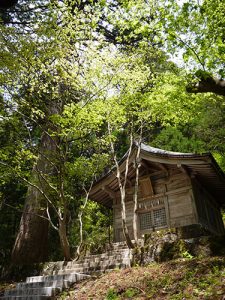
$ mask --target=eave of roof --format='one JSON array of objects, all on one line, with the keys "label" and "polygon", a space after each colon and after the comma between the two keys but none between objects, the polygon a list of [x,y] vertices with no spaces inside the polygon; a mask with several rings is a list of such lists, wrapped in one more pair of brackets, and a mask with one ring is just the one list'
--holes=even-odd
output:
[{"label": "eave of roof", "polygon": [[[194,171],[198,173],[201,177],[205,179],[207,184],[211,185],[215,190],[217,195],[220,199],[219,201],[221,205],[225,202],[225,175],[213,157],[211,153],[196,154],[194,153],[185,153],[168,151],[156,148],[146,145],[142,143],[140,157],[149,161],[156,162],[171,164],[176,164],[183,165],[188,167],[189,171]],[[90,194],[90,199],[92,197],[100,185],[104,184],[104,181],[109,181],[109,179],[115,180],[115,175],[112,174],[115,170],[114,166],[110,171],[99,179],[93,186],[92,190]],[[122,158],[119,163],[120,167],[124,166],[124,163],[127,157],[128,151]],[[135,155],[135,151],[137,148],[137,144],[134,144],[133,149],[131,155],[131,162]],[[102,201],[102,204],[111,207],[113,202],[108,200],[106,201]]]}]

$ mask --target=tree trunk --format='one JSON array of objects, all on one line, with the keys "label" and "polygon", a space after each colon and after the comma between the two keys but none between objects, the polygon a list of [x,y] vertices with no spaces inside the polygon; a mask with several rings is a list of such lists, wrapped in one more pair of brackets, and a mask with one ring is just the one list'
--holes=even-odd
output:
[{"label": "tree trunk", "polygon": [[47,219],[43,219],[42,217],[46,217],[46,209],[42,208],[40,204],[43,200],[39,192],[34,189],[33,187],[29,187],[27,195],[26,202],[23,213],[20,223],[19,231],[16,239],[12,253],[12,264],[28,264],[46,261],[48,252],[48,233],[49,223]]},{"label": "tree trunk", "polygon": [[137,217],[138,201],[138,192],[139,174],[139,168],[137,160],[137,156],[135,165],[136,171],[135,181],[134,192],[134,200],[133,217],[133,229],[134,239],[137,246],[138,241],[138,237],[137,233],[138,233],[137,225],[138,215]]},{"label": "tree trunk", "polygon": [[[63,102],[58,101],[50,102],[46,106],[46,114],[45,123],[40,127],[43,133],[42,134],[40,144],[38,150],[39,155],[38,156],[37,161],[33,168],[24,208],[18,232],[12,253],[12,263],[17,264],[29,264],[46,261],[48,254],[48,240],[49,222],[47,212],[47,196],[50,200],[54,195],[52,197],[52,191],[49,184],[48,177],[57,175],[58,168],[57,164],[58,136],[57,137],[58,128],[50,120],[51,115],[61,113],[63,108]],[[49,130],[51,131],[51,135],[49,134]]]},{"label": "tree trunk", "polygon": [[135,178],[134,195],[134,199],[133,218],[133,227],[134,239],[137,246],[138,240],[138,224],[137,226],[138,218],[138,212],[137,214],[138,206],[138,197],[139,179],[139,170],[141,165],[140,160],[141,143],[142,137],[142,126],[141,129],[141,136],[137,144],[138,149],[137,150],[135,162]]},{"label": "tree trunk", "polygon": [[[30,183],[36,185],[29,185],[23,213],[20,224],[18,233],[12,253],[12,263],[17,264],[28,264],[46,261],[48,254],[48,235],[49,223],[46,212],[47,204],[46,200],[43,194],[48,194],[49,188],[46,183],[38,174],[39,172],[44,175],[53,174],[55,171],[51,163],[51,159],[56,151],[56,145],[54,141],[47,133],[43,133],[39,150],[40,154],[37,160],[37,162],[32,171]],[[39,190],[34,186],[37,186],[41,190]]]},{"label": "tree trunk", "polygon": [[[121,191],[121,212],[122,226],[123,232],[128,248],[130,249],[134,248],[134,246],[131,240],[129,232],[127,227],[126,216],[125,198],[125,191],[123,191],[122,193]],[[125,186],[124,189],[125,190]]]},{"label": "tree trunk", "polygon": [[[122,185],[121,177],[121,173],[115,150],[114,145],[112,141],[110,142],[112,154],[113,154],[113,159],[115,163],[116,167],[117,173],[116,175],[119,187],[120,192],[121,208],[121,217],[123,234],[128,247],[131,249],[135,247],[134,246],[131,240],[127,226],[126,217],[126,207],[125,203],[126,191],[126,185],[128,173],[129,165],[130,154],[131,154],[133,143],[133,137],[131,133],[130,138],[130,144],[126,160],[125,172],[124,177],[124,182]],[[109,134],[112,134],[112,130],[109,121],[108,123],[108,130]]]},{"label": "tree trunk", "polygon": [[70,261],[71,259],[70,246],[67,237],[66,223],[65,220],[59,220],[59,234],[61,246],[63,252],[64,260],[66,261]]}]

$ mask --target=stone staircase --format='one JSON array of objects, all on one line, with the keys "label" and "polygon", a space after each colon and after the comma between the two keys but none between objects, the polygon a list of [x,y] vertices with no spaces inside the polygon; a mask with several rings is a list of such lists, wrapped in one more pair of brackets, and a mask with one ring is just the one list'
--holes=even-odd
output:
[{"label": "stone staircase", "polygon": [[87,256],[77,261],[63,262],[52,262],[47,264],[40,276],[27,277],[26,282],[18,283],[14,289],[6,290],[4,294],[0,299],[11,300],[17,299],[26,300],[30,300],[51,299],[60,292],[72,285],[73,283],[78,282],[93,275],[94,274],[104,272],[117,268],[123,268],[130,267],[131,263],[131,253],[124,243],[114,243],[112,248],[106,252],[101,254]]}]

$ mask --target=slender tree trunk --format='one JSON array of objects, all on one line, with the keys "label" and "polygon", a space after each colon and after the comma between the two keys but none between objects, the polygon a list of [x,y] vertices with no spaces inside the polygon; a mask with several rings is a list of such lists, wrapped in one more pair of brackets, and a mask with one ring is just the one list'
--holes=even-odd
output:
[{"label": "slender tree trunk", "polygon": [[59,234],[61,246],[63,253],[63,254],[65,261],[70,261],[71,259],[70,247],[69,242],[67,236],[67,234],[66,223],[64,219],[63,220],[59,220]]},{"label": "slender tree trunk", "polygon": [[122,226],[123,232],[127,245],[129,248],[130,249],[134,248],[134,246],[131,240],[127,225],[126,219],[126,215],[125,198],[125,194],[124,190],[121,194],[121,210]]},{"label": "slender tree trunk", "polygon": [[135,243],[137,244],[138,240],[138,230],[137,226],[138,216],[137,212],[138,206],[138,184],[139,172],[139,168],[137,168],[136,171],[136,179],[135,183],[134,200],[133,217],[133,230]]},{"label": "slender tree trunk", "polygon": [[79,212],[78,217],[80,225],[80,242],[77,248],[77,255],[76,260],[78,260],[80,256],[81,252],[81,248],[83,245],[83,219],[82,221],[83,214],[88,202],[89,196],[89,194],[91,190],[93,184],[93,180],[91,183],[88,192],[83,186],[84,192],[85,190],[86,195],[82,210]]},{"label": "slender tree trunk", "polygon": [[137,226],[138,220],[138,212],[137,214],[138,206],[138,197],[139,179],[139,170],[141,165],[140,162],[141,141],[142,139],[142,125],[141,127],[141,131],[139,140],[137,146],[138,147],[137,150],[135,162],[135,178],[134,195],[134,199],[133,218],[133,227],[134,239],[137,246],[138,240],[138,224]]},{"label": "slender tree trunk", "polygon": [[[127,157],[126,160],[125,171],[124,178],[124,182],[122,183],[121,177],[121,173],[120,169],[115,150],[113,142],[111,140],[110,144],[113,157],[116,167],[116,175],[120,192],[121,208],[121,218],[122,226],[124,237],[128,247],[131,249],[135,247],[134,246],[131,240],[129,232],[127,227],[126,214],[126,206],[125,202],[126,194],[126,185],[128,173],[130,156],[132,150],[133,142],[133,137],[131,133],[130,140],[130,144]],[[108,131],[110,135],[112,134],[112,130],[109,121],[108,123]]]},{"label": "slender tree trunk", "polygon": [[130,146],[128,151],[128,155],[127,155],[125,171],[124,178],[124,182],[122,185],[121,178],[121,174],[120,170],[119,165],[116,159],[115,158],[117,169],[117,177],[120,190],[121,206],[121,212],[122,226],[123,232],[127,245],[130,249],[134,248],[134,246],[131,240],[127,225],[126,214],[126,202],[125,204],[126,196],[126,185],[128,173],[129,166],[129,162],[131,151],[132,151],[133,141],[132,137],[131,136]]},{"label": "slender tree trunk", "polygon": [[139,160],[140,152],[140,146],[137,147],[139,147],[137,151],[136,162],[135,161],[136,174],[135,179],[134,196],[134,200],[133,217],[133,230],[135,243],[137,244],[138,240],[138,225],[137,227],[138,220],[138,216],[137,212],[138,206],[138,196],[139,178],[139,172],[140,164]]}]

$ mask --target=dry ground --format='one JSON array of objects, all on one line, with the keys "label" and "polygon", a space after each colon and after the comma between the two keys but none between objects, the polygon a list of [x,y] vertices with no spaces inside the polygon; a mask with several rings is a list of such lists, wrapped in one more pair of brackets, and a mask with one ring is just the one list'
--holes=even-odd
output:
[{"label": "dry ground", "polygon": [[115,270],[92,279],[84,281],[74,285],[71,289],[58,296],[57,299],[65,299],[70,300],[74,299],[83,300],[109,300],[132,299],[143,300],[147,299],[164,300],[170,299],[175,300],[198,299],[225,300],[225,258],[217,257],[204,259],[181,259],[159,264],[153,263],[144,267],[134,267],[129,269],[119,270]]}]

